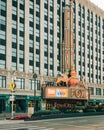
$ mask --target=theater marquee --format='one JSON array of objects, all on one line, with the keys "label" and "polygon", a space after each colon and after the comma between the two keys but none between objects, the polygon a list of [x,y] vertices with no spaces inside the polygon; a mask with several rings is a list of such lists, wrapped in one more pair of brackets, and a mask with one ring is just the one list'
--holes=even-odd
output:
[{"label": "theater marquee", "polygon": [[45,97],[48,98],[68,98],[68,88],[60,88],[56,87],[58,88],[54,87],[47,87],[45,90]]},{"label": "theater marquee", "polygon": [[88,89],[82,88],[69,88],[69,98],[76,99],[89,99],[89,93]]},{"label": "theater marquee", "polygon": [[85,100],[89,99],[89,90],[84,88],[78,87],[79,88],[75,87],[68,87],[70,88],[66,87],[46,87],[44,90],[44,98],[54,99],[52,98],[57,99],[65,99],[63,98],[70,99],[87,99]]}]

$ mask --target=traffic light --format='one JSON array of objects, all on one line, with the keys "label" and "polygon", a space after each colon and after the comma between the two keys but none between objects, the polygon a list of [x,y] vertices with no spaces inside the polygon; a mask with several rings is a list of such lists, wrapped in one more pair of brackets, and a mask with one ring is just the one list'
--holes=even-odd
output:
[{"label": "traffic light", "polygon": [[16,83],[12,82],[11,81],[10,86],[11,91],[14,91],[15,85],[15,84]]}]

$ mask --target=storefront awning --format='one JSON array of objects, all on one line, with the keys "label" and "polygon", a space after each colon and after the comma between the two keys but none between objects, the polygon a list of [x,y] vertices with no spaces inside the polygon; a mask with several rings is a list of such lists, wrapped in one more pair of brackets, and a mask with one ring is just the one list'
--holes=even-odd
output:
[{"label": "storefront awning", "polygon": [[103,103],[104,101],[103,99],[91,99],[87,102],[92,102],[99,103]]}]

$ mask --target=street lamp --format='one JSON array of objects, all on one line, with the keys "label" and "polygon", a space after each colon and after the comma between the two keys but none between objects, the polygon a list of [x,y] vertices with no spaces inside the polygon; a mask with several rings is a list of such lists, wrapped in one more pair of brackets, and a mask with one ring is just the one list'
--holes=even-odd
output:
[{"label": "street lamp", "polygon": [[14,99],[15,99],[14,94],[14,90],[16,86],[15,87],[14,78],[13,76],[15,72],[14,70],[12,73],[13,74],[11,79],[10,86],[11,91],[12,95],[10,96],[10,100],[12,103],[11,118],[12,120],[14,118],[13,111]]},{"label": "street lamp", "polygon": [[37,109],[36,104],[36,82],[37,74],[35,73],[33,74],[34,84],[34,113]]}]

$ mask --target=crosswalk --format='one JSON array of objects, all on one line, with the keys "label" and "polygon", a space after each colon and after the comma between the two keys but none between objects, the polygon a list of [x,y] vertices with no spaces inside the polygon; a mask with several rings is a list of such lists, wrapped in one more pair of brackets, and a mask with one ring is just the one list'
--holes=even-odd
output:
[{"label": "crosswalk", "polygon": [[0,124],[0,130],[54,130],[54,128],[44,127],[42,126],[38,126],[29,124],[23,124],[18,123],[14,124]]}]

